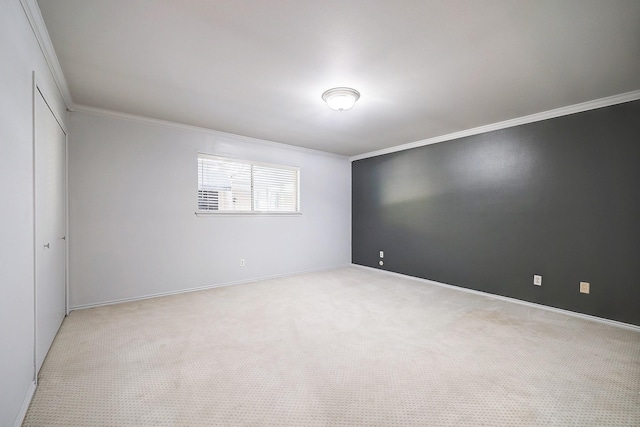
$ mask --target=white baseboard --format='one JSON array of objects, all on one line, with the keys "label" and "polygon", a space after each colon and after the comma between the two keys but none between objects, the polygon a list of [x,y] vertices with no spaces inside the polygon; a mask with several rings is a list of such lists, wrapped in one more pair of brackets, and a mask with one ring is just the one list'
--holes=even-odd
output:
[{"label": "white baseboard", "polygon": [[389,271],[356,264],[352,264],[352,266],[408,279],[419,281],[425,283],[448,288],[455,290],[474,294],[495,299],[553,312],[567,315],[583,319],[597,322],[634,331],[640,333],[640,326],[635,325],[599,317],[571,311],[517,299],[466,288],[448,284],[431,280]]},{"label": "white baseboard", "polygon": [[142,296],[120,299],[88,304],[77,305],[70,307],[70,311],[92,308],[117,304],[136,301],[159,297],[174,295],[205,290],[260,281],[288,277],[296,275],[330,270],[347,267],[353,264],[343,264],[335,266],[300,271],[278,275],[250,278],[251,279],[222,283],[198,287],[166,292],[150,294]]},{"label": "white baseboard", "polygon": [[20,427],[23,422],[31,402],[36,390],[36,384],[32,381],[30,385],[22,405],[17,417],[14,423],[14,427]]}]

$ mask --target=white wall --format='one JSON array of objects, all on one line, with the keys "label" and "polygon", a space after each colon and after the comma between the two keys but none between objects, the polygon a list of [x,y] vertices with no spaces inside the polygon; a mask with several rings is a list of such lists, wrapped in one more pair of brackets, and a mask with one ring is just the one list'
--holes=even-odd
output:
[{"label": "white wall", "polygon": [[[171,292],[344,265],[351,262],[351,167],[347,158],[243,137],[172,126],[153,124],[84,112],[71,112],[69,116],[70,127],[69,152],[70,278],[71,308]],[[196,216],[197,156],[198,151],[229,157],[301,167],[301,216]],[[246,258],[246,267],[240,267],[239,259]]]},{"label": "white wall", "polygon": [[33,168],[32,74],[35,70],[37,80],[58,116],[64,120],[65,110],[62,101],[19,0],[2,0],[0,4],[0,223],[0,426],[13,426],[20,414],[24,404],[28,402],[33,390],[34,328]]}]

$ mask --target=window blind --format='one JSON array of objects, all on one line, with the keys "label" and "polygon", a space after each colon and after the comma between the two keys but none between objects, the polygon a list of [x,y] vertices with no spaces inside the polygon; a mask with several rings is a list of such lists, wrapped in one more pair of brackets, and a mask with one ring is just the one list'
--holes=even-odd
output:
[{"label": "window blind", "polygon": [[204,212],[245,212],[268,213],[299,213],[299,169],[294,167],[247,162],[219,157],[198,153],[198,210]]}]

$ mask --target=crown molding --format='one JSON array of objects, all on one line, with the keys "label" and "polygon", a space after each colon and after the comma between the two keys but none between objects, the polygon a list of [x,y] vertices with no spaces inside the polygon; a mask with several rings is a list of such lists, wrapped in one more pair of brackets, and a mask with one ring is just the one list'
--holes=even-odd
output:
[{"label": "crown molding", "polygon": [[307,148],[256,138],[190,125],[164,120],[114,111],[111,110],[74,104],[67,109],[71,112],[83,113],[114,118],[151,125],[191,131],[213,135],[222,140],[255,144],[265,145],[277,148],[317,155],[343,160],[348,160],[349,158],[343,155]]},{"label": "crown molding", "polygon": [[69,108],[73,105],[73,101],[66,80],[64,76],[40,10],[36,0],[20,0],[21,4],[42,52],[45,60],[67,108]]},{"label": "crown molding", "polygon": [[640,90],[629,92],[572,105],[530,115],[465,130],[427,139],[417,141],[349,157],[349,161],[354,161],[396,152],[447,141],[488,132],[526,124],[550,119],[609,106],[637,100],[640,99]]},{"label": "crown molding", "polygon": [[[183,124],[89,107],[74,104],[70,92],[41,13],[36,0],[20,0],[21,4],[56,84],[68,110],[108,116],[150,124],[186,129],[213,134],[222,137],[256,143],[268,144],[290,149],[315,153],[337,158],[346,158],[341,155],[254,138]],[[351,162],[363,159],[401,151],[502,129],[549,119],[632,101],[640,99],[640,90],[598,99],[521,117],[435,137],[348,157]]]}]

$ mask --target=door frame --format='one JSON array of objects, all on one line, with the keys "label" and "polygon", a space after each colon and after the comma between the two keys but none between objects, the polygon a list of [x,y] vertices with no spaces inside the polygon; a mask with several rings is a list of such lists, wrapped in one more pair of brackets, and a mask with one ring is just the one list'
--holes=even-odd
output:
[{"label": "door frame", "polygon": [[65,240],[66,238],[65,250],[65,318],[69,313],[69,213],[68,180],[68,137],[69,133],[63,121],[54,108],[52,108],[45,90],[39,83],[35,71],[33,71],[32,88],[32,193],[33,247],[33,317],[34,321],[33,328],[33,382],[37,387],[37,349],[36,345],[37,333],[37,266],[36,262],[38,242],[37,241],[36,212],[36,132],[37,97],[41,96],[56,121],[60,127],[65,136],[65,173],[64,177],[65,197],[64,201],[65,211]]}]

